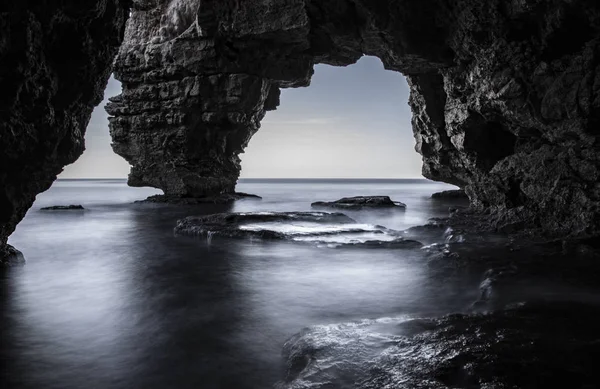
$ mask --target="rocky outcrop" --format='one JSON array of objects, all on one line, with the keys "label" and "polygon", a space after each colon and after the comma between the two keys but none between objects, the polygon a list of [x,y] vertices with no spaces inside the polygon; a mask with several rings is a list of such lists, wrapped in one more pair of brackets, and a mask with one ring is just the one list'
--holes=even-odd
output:
[{"label": "rocky outcrop", "polygon": [[448,191],[437,192],[432,194],[430,198],[437,200],[468,200],[468,196],[466,194],[464,190],[446,190]]},{"label": "rocky outcrop", "polygon": [[111,63],[121,42],[128,10],[124,1],[114,0],[77,1],[67,0],[54,5],[44,2],[2,1],[0,8],[0,144],[0,252],[6,251],[7,238],[31,206],[37,194],[48,189],[64,166],[75,161],[84,151],[84,133],[94,106],[100,103],[111,69]]},{"label": "rocky outcrop", "polygon": [[321,201],[312,203],[310,206],[320,208],[328,208],[351,209],[357,210],[364,209],[371,209],[384,208],[388,209],[392,208],[401,209],[405,209],[406,205],[400,202],[392,201],[389,196],[357,196],[353,197],[348,197],[330,202],[325,202]]},{"label": "rocky outcrop", "polygon": [[286,380],[276,387],[280,389],[311,388],[317,389],[360,388],[514,388],[532,389],[542,387],[553,387],[556,382],[568,382],[569,387],[580,388],[595,387],[597,380],[596,367],[589,356],[600,355],[596,326],[600,324],[598,308],[594,304],[570,302],[534,302],[518,304],[486,314],[453,314],[438,318],[387,317],[379,319],[313,326],[304,329],[285,342],[283,354],[286,359]]},{"label": "rocky outcrop", "polygon": [[598,126],[600,122],[600,61],[599,44],[600,5],[593,0],[457,1],[278,0],[216,1],[182,0],[136,0],[124,42],[116,61],[115,76],[123,82],[124,90],[106,107],[110,115],[114,150],[133,165],[128,183],[134,186],[154,186],[171,195],[196,197],[233,192],[240,169],[239,155],[258,128],[265,112],[279,106],[279,88],[308,86],[315,62],[342,66],[354,63],[363,54],[380,57],[387,69],[402,72],[409,79],[416,150],[423,155],[423,174],[429,178],[464,187],[476,209],[491,211],[490,218],[518,220],[525,226],[536,226],[557,234],[592,234],[600,231],[600,203]]}]

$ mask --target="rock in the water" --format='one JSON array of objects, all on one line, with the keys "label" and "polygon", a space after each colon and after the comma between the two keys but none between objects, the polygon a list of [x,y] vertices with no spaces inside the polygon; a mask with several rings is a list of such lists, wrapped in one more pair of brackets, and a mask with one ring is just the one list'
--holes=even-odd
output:
[{"label": "rock in the water", "polygon": [[359,223],[341,213],[307,212],[258,212],[254,213],[224,213],[204,216],[190,217],[179,220],[174,230],[176,234],[183,235],[207,237],[210,241],[214,237],[275,239],[317,244],[333,248],[348,248],[352,247],[375,248],[404,249],[420,248],[422,244],[416,241],[404,239],[399,232],[387,229],[383,227]]},{"label": "rock in the water", "polygon": [[122,40],[130,2],[123,0],[62,0],[57,2],[2,0],[0,10],[0,250],[6,243],[9,236],[34,202],[36,195],[48,189],[64,166],[74,162],[84,151],[84,136],[93,108],[101,102],[106,85],[112,70],[112,63]]},{"label": "rock in the water", "polygon": [[431,196],[432,199],[441,200],[469,200],[468,196],[467,195],[464,190],[450,190],[439,192],[433,193]]},{"label": "rock in the water", "polygon": [[174,232],[181,235],[201,236],[248,237],[255,237],[279,239],[285,239],[286,235],[285,232],[277,231],[266,229],[244,228],[244,226],[252,225],[258,223],[277,223],[306,222],[318,224],[324,224],[328,223],[337,224],[346,224],[355,223],[354,220],[341,213],[307,212],[259,212],[255,213],[223,213],[204,216],[190,217],[178,220]]},{"label": "rock in the water", "polygon": [[512,218],[512,225],[534,225],[558,235],[600,232],[598,181],[600,174],[600,153],[597,130],[600,120],[600,2],[587,0],[557,1],[529,1],[467,0],[443,3],[436,0],[336,0],[154,1],[136,0],[124,43],[115,62],[115,77],[123,82],[123,92],[108,105],[114,150],[132,163],[129,185],[161,187],[167,194],[197,197],[233,192],[240,169],[239,155],[259,128],[266,111],[277,108],[281,88],[308,86],[315,63],[345,66],[354,63],[364,54],[380,57],[387,69],[401,72],[408,77],[416,150],[423,156],[423,176],[463,187],[477,210],[494,210],[488,220]]},{"label": "rock in the water", "polygon": [[81,205],[59,205],[58,206],[54,206],[44,207],[40,209],[42,210],[47,211],[51,211],[70,210],[84,210],[84,207]]},{"label": "rock in the water", "polygon": [[224,194],[206,197],[186,197],[174,195],[157,195],[151,196],[144,200],[136,201],[136,203],[159,203],[181,205],[217,204],[228,204],[238,200],[249,199],[259,200],[263,198],[256,195],[238,192],[233,193],[226,193]]},{"label": "rock in the water", "polygon": [[12,246],[7,244],[8,245],[0,246],[0,266],[17,266],[25,264],[25,259],[23,255],[20,251],[16,249]]},{"label": "rock in the water", "polygon": [[324,207],[346,209],[380,208],[400,208],[405,209],[406,205],[404,203],[392,201],[389,196],[357,196],[355,197],[347,197],[331,202],[315,202],[310,205],[313,207]]}]

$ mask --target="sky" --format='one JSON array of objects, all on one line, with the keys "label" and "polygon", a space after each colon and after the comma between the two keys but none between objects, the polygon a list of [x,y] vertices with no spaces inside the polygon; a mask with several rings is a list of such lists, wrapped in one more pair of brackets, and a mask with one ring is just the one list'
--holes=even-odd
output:
[{"label": "sky", "polygon": [[[326,65],[317,65],[310,86],[305,88],[283,89],[281,97],[281,104],[276,111],[268,112],[259,131],[251,140],[242,158],[241,178],[421,178],[421,159],[414,149],[415,142],[412,133],[410,121],[411,115],[408,105],[408,88],[405,78],[399,73],[385,70],[379,59],[374,57],[364,57],[357,63],[347,67],[334,67]],[[107,115],[103,108],[108,98],[120,93],[120,82],[110,78],[105,94],[105,100],[94,111],[86,133],[86,150],[81,158],[73,164],[66,167],[60,178],[125,178],[129,171],[129,163],[111,151]]]}]

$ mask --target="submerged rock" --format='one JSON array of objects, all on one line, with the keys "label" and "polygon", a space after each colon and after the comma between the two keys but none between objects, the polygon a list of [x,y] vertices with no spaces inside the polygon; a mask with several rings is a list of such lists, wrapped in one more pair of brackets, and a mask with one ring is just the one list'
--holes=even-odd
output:
[{"label": "submerged rock", "polygon": [[227,193],[219,195],[204,197],[187,197],[175,195],[157,195],[151,196],[144,200],[136,201],[136,203],[160,203],[182,205],[216,204],[227,204],[238,200],[247,199],[252,199],[259,200],[263,198],[256,195],[238,192],[234,193]]},{"label": "submerged rock", "polygon": [[418,248],[422,246],[419,242],[404,239],[398,231],[390,230],[385,227],[359,223],[345,215],[341,213],[309,212],[258,212],[254,213],[225,213],[203,216],[189,217],[179,220],[174,230],[175,234],[205,237],[210,240],[214,237],[239,238],[252,238],[285,240],[322,245],[333,248],[348,247],[383,248]]},{"label": "submerged rock", "polygon": [[17,250],[12,246],[8,244],[0,247],[0,266],[17,266],[25,264],[25,259],[21,251]]},{"label": "submerged rock", "polygon": [[439,318],[387,318],[349,323],[309,327],[290,339],[284,346],[284,356],[287,361],[287,379],[279,385],[279,389],[298,389],[302,388],[323,389],[370,389],[389,388],[402,389],[425,388],[431,389],[460,388],[526,388],[555,387],[557,382],[573,388],[591,388],[597,386],[597,367],[595,362],[600,355],[600,339],[596,331],[600,323],[600,309],[596,306],[569,302],[557,303],[518,304],[507,309],[485,314],[454,314]]},{"label": "submerged rock", "polygon": [[44,207],[40,209],[44,211],[64,210],[84,210],[85,208],[81,205],[56,205],[58,206],[54,206]]},{"label": "submerged rock", "polygon": [[439,192],[433,193],[431,196],[432,199],[441,200],[469,200],[469,199],[464,190],[458,189],[460,190],[450,190]]},{"label": "submerged rock", "polygon": [[331,202],[315,202],[310,205],[313,207],[325,207],[345,209],[381,208],[400,208],[405,209],[406,205],[404,203],[392,201],[389,196],[356,196],[354,197],[347,197]]}]

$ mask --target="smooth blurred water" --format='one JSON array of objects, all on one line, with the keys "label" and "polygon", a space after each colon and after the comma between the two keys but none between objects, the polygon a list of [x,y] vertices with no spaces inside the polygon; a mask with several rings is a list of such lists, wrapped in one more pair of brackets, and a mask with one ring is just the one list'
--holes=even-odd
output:
[{"label": "smooth blurred water", "polygon": [[[346,211],[358,223],[383,226],[398,230],[426,223],[428,218],[448,215],[448,205],[431,201],[431,193],[452,187],[423,180],[364,182],[351,181],[337,182],[241,182],[237,190],[262,196],[263,201],[243,200],[232,205],[178,206],[132,203],[158,191],[128,188],[123,180],[59,181],[39,198],[8,242],[24,252],[27,266],[8,269],[1,274],[0,337],[3,388],[268,388],[283,377],[282,347],[286,340],[306,326],[412,314],[438,314],[461,309],[477,297],[477,280],[441,281],[425,266],[423,250],[332,249],[299,243],[220,239],[211,241],[173,236],[176,220],[185,216],[231,211],[308,211],[312,201],[328,201],[351,195],[387,195],[408,205],[406,211]],[[43,212],[40,206],[82,204],[86,211]]]}]

